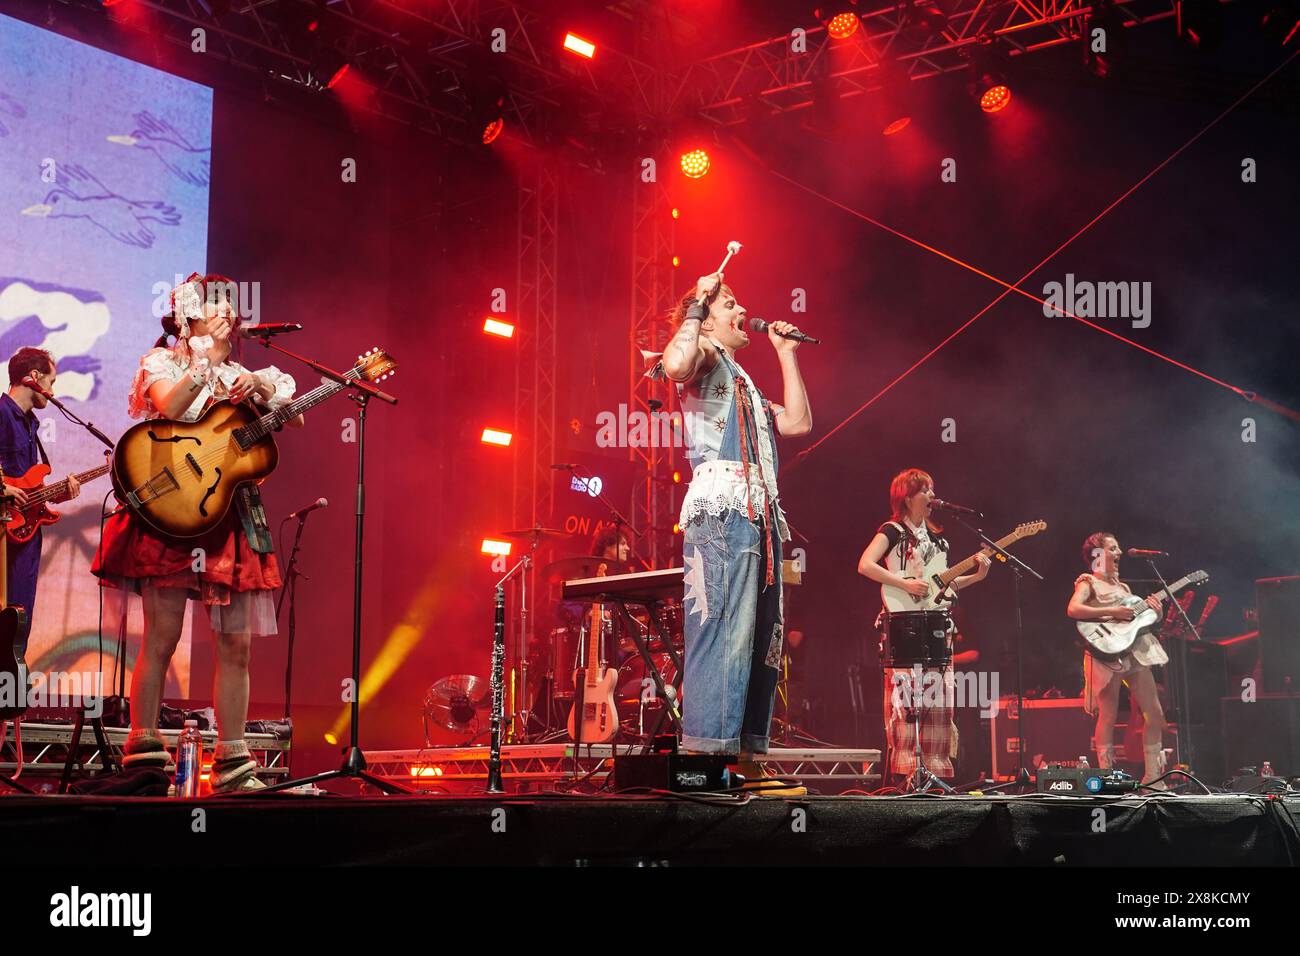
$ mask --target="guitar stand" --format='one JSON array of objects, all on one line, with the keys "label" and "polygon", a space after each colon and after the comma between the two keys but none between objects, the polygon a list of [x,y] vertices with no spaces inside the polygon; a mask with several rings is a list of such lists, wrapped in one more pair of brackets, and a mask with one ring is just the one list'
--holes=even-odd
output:
[{"label": "guitar stand", "polygon": [[[78,712],[74,725],[68,753],[60,779],[57,794],[67,794],[70,785],[73,766],[84,773],[85,767],[80,755],[80,743],[88,712],[83,708]],[[101,715],[90,719],[96,742],[101,754],[102,764],[101,774],[117,773],[122,769],[113,753],[106,735]]]},{"label": "guitar stand", "polygon": [[[16,716],[13,720],[15,731],[16,777],[10,777],[0,773],[0,785],[21,793],[34,794],[34,790],[17,780],[17,775],[21,774],[22,764],[21,735],[19,724],[20,718]],[[0,720],[0,744],[2,744],[5,736],[5,726],[7,719]]]}]

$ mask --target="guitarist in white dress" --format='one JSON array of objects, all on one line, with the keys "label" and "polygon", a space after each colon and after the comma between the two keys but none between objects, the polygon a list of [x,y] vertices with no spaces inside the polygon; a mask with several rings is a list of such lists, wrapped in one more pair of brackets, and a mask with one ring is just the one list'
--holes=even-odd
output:
[{"label": "guitarist in white dress", "polygon": [[[1167,663],[1169,658],[1160,643],[1149,632],[1139,635],[1130,651],[1114,662],[1104,661],[1089,653],[1084,654],[1084,705],[1086,712],[1097,717],[1094,745],[1100,768],[1112,768],[1114,764],[1114,727],[1117,715],[1121,682],[1127,684],[1143,714],[1144,783],[1156,781],[1165,771],[1163,736],[1166,721],[1150,667]],[[1092,571],[1078,576],[1066,613],[1074,620],[1132,621],[1136,613],[1133,608],[1118,605],[1132,593],[1130,587],[1119,580],[1119,563],[1123,553],[1113,533],[1096,532],[1083,542],[1083,560]],[[1161,611],[1161,603],[1155,595],[1145,600],[1156,611]],[[1155,787],[1165,789],[1163,782]]]},{"label": "guitarist in white dress", "polygon": [[[881,526],[862,554],[857,572],[882,585],[882,599],[888,606],[891,593],[904,592],[922,602],[914,605],[915,610],[931,609],[929,576],[947,569],[948,544],[930,516],[935,493],[933,478],[923,470],[910,467],[893,478],[890,489],[891,520]],[[945,703],[938,707],[921,707],[921,743],[924,765],[938,777],[954,776],[953,758],[957,751],[957,732],[951,704],[955,694],[953,670],[948,666],[943,674]],[[915,769],[915,729],[893,690],[899,677],[910,678],[913,672],[906,668],[885,668],[884,718],[888,756],[888,772],[901,778],[910,775]],[[959,590],[986,578],[991,560],[981,552],[977,557],[977,571],[954,579],[952,587]]]}]

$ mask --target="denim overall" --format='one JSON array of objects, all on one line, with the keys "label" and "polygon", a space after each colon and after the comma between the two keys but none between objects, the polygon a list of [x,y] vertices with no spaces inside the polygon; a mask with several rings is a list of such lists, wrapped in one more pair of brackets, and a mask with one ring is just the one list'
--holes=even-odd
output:
[{"label": "denim overall", "polygon": [[[781,566],[782,543],[773,516],[777,504],[769,499],[766,515],[756,506],[753,522],[745,508],[727,507],[719,517],[703,512],[683,529],[685,578],[685,652],[683,686],[683,748],[694,751],[720,753],[766,753],[780,663],[783,634]],[[748,395],[737,396],[740,370],[723,351],[720,359],[733,397],[723,433],[718,461],[738,464],[743,456],[737,401],[751,401]],[[767,428],[775,467],[776,452],[770,405],[763,399],[764,419],[756,424],[753,415],[744,416],[750,424],[746,441],[752,460],[759,460],[754,425]],[[771,538],[774,584],[766,585],[768,562],[763,535]],[[693,467],[702,464],[693,446],[690,457]],[[697,427],[713,427],[710,422],[700,421]]]}]

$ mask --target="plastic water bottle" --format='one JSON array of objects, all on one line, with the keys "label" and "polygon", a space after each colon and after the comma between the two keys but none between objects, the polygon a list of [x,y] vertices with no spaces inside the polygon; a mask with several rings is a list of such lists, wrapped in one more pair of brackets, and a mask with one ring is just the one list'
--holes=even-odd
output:
[{"label": "plastic water bottle", "polygon": [[1273,777],[1275,774],[1270,760],[1264,760],[1259,772],[1261,777]]},{"label": "plastic water bottle", "polygon": [[1077,764],[1078,768],[1083,769],[1091,769],[1090,764],[1086,755],[1080,755]]},{"label": "plastic water bottle", "polygon": [[175,795],[182,798],[192,798],[198,796],[202,764],[203,744],[202,737],[198,729],[197,719],[186,719],[182,733],[178,737],[176,758]]}]

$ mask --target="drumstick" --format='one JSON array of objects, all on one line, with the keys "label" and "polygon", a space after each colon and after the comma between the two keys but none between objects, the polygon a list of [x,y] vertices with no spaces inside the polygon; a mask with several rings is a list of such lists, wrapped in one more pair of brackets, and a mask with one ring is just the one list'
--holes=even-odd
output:
[{"label": "drumstick", "polygon": [[[733,240],[728,243],[727,248],[727,253],[718,269],[716,270],[717,274],[721,275],[732,257],[740,252],[742,247],[741,243]],[[697,300],[697,304],[703,304],[707,296],[701,295]]]}]

